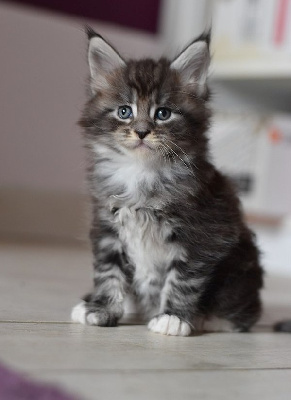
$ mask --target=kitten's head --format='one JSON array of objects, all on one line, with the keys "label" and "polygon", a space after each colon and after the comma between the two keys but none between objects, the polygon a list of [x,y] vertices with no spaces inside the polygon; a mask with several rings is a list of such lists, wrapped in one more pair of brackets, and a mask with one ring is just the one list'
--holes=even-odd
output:
[{"label": "kitten's head", "polygon": [[210,59],[209,50],[210,33],[204,34],[195,40],[172,61],[165,58],[155,61],[151,59],[133,60],[125,61],[114,48],[99,35],[88,28],[89,45],[88,50],[88,58],[90,70],[89,100],[86,105],[80,123],[85,129],[86,136],[95,149],[102,148],[107,148],[130,157],[136,157],[143,159],[159,158],[169,162],[177,157],[182,158],[186,155],[205,155],[206,141],[204,133],[208,126],[209,112],[207,105],[208,96],[207,79],[208,68]]}]

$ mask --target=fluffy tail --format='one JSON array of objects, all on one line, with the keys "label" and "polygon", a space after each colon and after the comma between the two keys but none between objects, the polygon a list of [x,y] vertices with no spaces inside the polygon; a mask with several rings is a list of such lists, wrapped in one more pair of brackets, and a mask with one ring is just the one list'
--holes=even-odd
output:
[{"label": "fluffy tail", "polygon": [[282,321],[275,324],[274,326],[274,330],[278,332],[290,332],[291,334],[291,320],[285,320],[287,321]]}]

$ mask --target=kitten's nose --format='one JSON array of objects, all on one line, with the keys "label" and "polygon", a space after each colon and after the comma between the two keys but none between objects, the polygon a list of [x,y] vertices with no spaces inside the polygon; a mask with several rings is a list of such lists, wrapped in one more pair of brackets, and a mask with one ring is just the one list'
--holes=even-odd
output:
[{"label": "kitten's nose", "polygon": [[143,139],[152,131],[148,129],[149,130],[135,130],[136,133],[140,139]]}]

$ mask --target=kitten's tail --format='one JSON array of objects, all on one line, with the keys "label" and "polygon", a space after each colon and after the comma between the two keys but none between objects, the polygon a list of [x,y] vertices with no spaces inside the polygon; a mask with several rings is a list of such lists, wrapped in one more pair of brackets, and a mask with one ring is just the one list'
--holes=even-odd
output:
[{"label": "kitten's tail", "polygon": [[291,320],[284,320],[286,321],[282,321],[275,324],[273,328],[274,328],[274,331],[279,332],[290,332],[291,334]]}]

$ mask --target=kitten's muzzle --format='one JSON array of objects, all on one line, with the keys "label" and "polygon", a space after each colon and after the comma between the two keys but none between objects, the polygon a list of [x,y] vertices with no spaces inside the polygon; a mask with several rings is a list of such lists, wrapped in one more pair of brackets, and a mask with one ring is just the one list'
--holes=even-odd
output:
[{"label": "kitten's muzzle", "polygon": [[141,140],[145,138],[151,131],[152,130],[149,129],[145,130],[135,130],[135,132],[137,135]]},{"label": "kitten's muzzle", "polygon": [[150,134],[154,127],[153,122],[148,119],[143,118],[135,121],[133,121],[132,128],[136,134],[141,140],[145,138],[148,134]]}]

